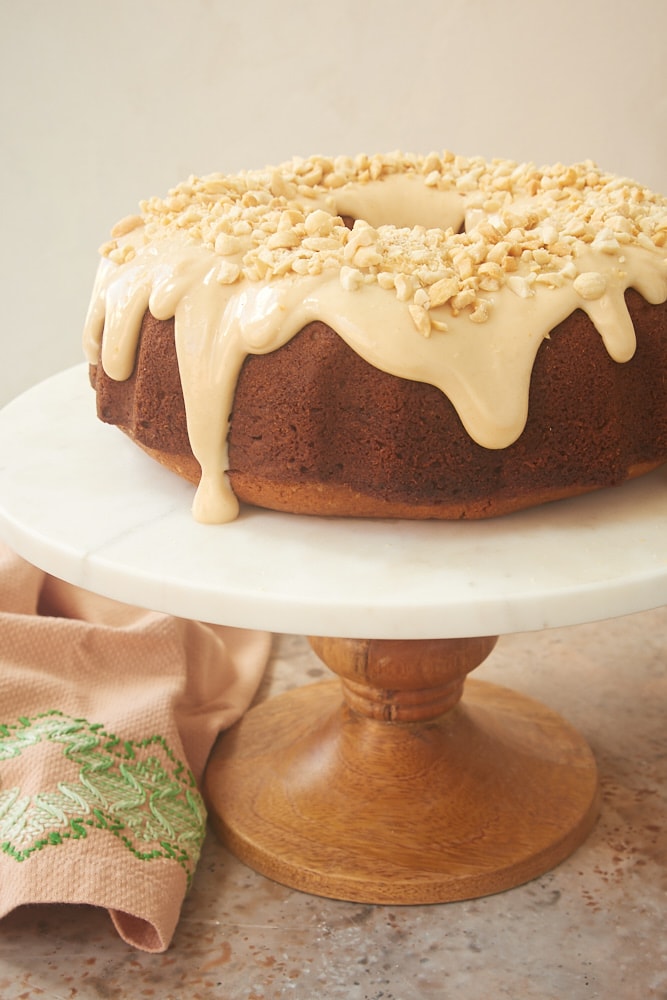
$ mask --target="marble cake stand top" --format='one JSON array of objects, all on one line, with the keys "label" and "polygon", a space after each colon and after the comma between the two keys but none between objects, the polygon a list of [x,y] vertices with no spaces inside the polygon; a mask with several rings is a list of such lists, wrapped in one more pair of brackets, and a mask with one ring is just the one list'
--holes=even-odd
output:
[{"label": "marble cake stand top", "polygon": [[489,521],[448,523],[301,517],[246,507],[234,523],[217,526],[198,525],[191,516],[192,487],[155,463],[114,428],[99,423],[85,365],[79,365],[41,382],[0,411],[0,536],[22,556],[60,578],[118,600],[190,618],[286,633],[403,639],[471,636],[536,630],[614,617],[667,604],[667,466],[624,486]]}]

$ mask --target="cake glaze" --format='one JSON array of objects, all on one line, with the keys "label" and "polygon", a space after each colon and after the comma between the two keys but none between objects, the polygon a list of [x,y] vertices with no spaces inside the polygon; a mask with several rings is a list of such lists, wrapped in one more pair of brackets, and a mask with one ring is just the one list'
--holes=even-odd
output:
[{"label": "cake glaze", "polygon": [[[229,422],[242,369],[253,357],[277,353],[313,324],[325,324],[364,364],[400,380],[432,386],[452,404],[469,440],[482,449],[504,453],[520,439],[527,425],[532,376],[540,347],[567,318],[585,313],[613,362],[626,364],[635,356],[637,341],[626,292],[634,288],[646,303],[657,305],[667,300],[667,200],[633,182],[603,173],[591,163],[543,168],[503,161],[445,155],[297,159],[276,169],[189,179],[164,198],[143,202],[140,215],[121,221],[104,248],[83,336],[88,361],[117,383],[131,379],[147,315],[164,324],[171,321],[189,443],[197,468],[177,469],[199,483],[193,512],[200,521],[219,522],[234,518],[239,506],[227,474]],[[464,508],[419,516],[485,516]],[[654,454],[631,473],[661,460]],[[609,482],[623,479],[627,471],[615,471]],[[161,449],[139,441],[159,457]],[[349,229],[342,217],[356,219]]]}]

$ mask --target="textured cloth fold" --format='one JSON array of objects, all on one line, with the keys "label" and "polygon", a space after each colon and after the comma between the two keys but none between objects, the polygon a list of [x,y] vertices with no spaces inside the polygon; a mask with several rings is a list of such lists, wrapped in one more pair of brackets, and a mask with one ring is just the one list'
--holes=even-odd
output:
[{"label": "textured cloth fold", "polygon": [[266,633],[205,624],[132,607],[90,593],[45,574],[0,544],[0,917],[26,903],[83,903],[107,908],[120,937],[141,950],[164,951],[171,941],[205,835],[206,814],[199,786],[210,750],[218,734],[241,716],[254,696],[269,657],[271,637]]}]

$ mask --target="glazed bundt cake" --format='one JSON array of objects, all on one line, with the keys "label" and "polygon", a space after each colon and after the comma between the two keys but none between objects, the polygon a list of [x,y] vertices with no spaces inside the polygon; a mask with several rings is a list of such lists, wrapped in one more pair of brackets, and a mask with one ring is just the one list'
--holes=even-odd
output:
[{"label": "glazed bundt cake", "polygon": [[448,519],[488,517],[622,482],[667,461],[667,200],[628,180],[603,173],[591,163],[549,167],[436,155],[297,159],[276,169],[191,179],[118,224],[103,251],[83,337],[100,419],[115,424],[155,458],[198,486],[193,513],[202,522],[224,522],[236,516],[239,501],[294,513]]}]

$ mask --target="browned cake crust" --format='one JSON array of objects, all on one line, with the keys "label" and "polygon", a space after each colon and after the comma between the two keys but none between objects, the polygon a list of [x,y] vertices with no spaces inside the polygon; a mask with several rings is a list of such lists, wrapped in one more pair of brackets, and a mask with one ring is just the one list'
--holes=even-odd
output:
[{"label": "browned cake crust", "polygon": [[[637,292],[628,289],[625,297],[637,334],[638,348],[632,360],[621,365],[611,360],[597,331],[583,311],[574,312],[542,343],[533,369],[528,423],[517,442],[499,451],[482,448],[469,437],[449,400],[434,386],[398,378],[370,366],[325,323],[311,323],[279,350],[246,358],[236,389],[229,431],[229,478],[240,501],[277,510],[322,515],[457,519],[489,517],[619,483],[667,461],[667,305],[649,306]],[[157,460],[196,484],[201,474],[189,444],[171,320],[159,321],[145,314],[134,372],[124,383],[111,380],[99,364],[90,368],[100,419],[115,424]]]}]

